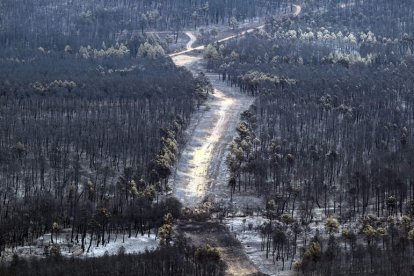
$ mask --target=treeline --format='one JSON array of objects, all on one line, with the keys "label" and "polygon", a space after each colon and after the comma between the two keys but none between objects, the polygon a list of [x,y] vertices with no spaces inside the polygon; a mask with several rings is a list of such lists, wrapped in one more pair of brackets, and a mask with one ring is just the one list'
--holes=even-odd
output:
[{"label": "treeline", "polygon": [[265,16],[272,13],[281,4],[260,0],[251,1],[245,0],[215,0],[211,1],[197,0],[168,0],[152,1],[148,0],[130,1],[114,1],[110,0],[90,1],[76,0],[63,2],[54,0],[40,1],[19,1],[5,0],[0,3],[0,44],[2,48],[33,48],[42,47],[55,50],[62,49],[68,44],[74,49],[78,49],[82,45],[90,45],[96,48],[103,42],[110,44],[125,42],[126,38],[145,31],[168,30],[177,32],[182,29],[196,27],[200,25],[219,24],[229,24],[232,17],[240,21],[258,16]]},{"label": "treeline", "polygon": [[160,248],[152,252],[148,252],[138,255],[123,254],[122,248],[118,255],[84,259],[74,258],[70,259],[57,256],[50,257],[42,259],[22,259],[15,255],[10,265],[6,266],[0,266],[0,274],[5,276],[10,275],[17,275],[21,276],[28,275],[34,276],[35,275],[47,276],[58,275],[184,275],[206,275],[217,276],[224,275],[225,267],[217,251],[207,246],[198,248],[187,245],[185,241],[181,240],[176,245]]},{"label": "treeline", "polygon": [[359,0],[346,0],[342,1],[330,0],[313,0],[304,2],[304,14],[302,20],[311,26],[322,27],[329,27],[333,29],[347,29],[357,32],[366,31],[370,31],[382,37],[400,38],[405,34],[412,38],[414,34],[414,19],[411,17],[414,10],[414,4],[411,0],[391,1]]},{"label": "treeline", "polygon": [[[302,12],[298,18],[282,19],[278,16],[268,17],[266,29],[270,37],[288,40],[295,40],[299,42],[295,46],[300,55],[309,57],[306,45],[326,46],[334,50],[330,59],[335,60],[340,54],[346,54],[346,59],[364,59],[368,62],[374,60],[378,62],[394,62],[402,55],[412,55],[414,48],[414,37],[413,28],[414,22],[412,16],[414,6],[411,1],[329,1],[314,0],[303,3]],[[316,50],[314,58],[318,59],[321,55]]]}]

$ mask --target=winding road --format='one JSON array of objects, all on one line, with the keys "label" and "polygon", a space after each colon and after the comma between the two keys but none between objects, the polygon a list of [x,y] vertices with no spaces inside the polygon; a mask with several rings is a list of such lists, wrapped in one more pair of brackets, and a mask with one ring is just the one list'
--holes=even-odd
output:
[{"label": "winding road", "polygon": [[[190,39],[186,46],[187,50],[169,55],[177,66],[184,66],[196,75],[201,71],[208,77],[214,88],[214,92],[205,103],[204,110],[200,112],[193,119],[188,130],[188,141],[176,166],[176,170],[173,177],[169,181],[176,197],[181,200],[186,207],[195,207],[199,204],[208,196],[220,197],[225,198],[227,189],[222,188],[227,186],[226,166],[225,162],[228,145],[232,141],[241,113],[253,103],[253,98],[247,96],[238,92],[237,88],[228,86],[218,78],[218,75],[207,72],[202,56],[199,51],[204,49],[204,46],[192,47],[197,38],[192,32],[184,32]],[[218,40],[218,44],[253,32],[258,29],[263,29],[265,25],[255,28],[251,28],[240,33]],[[293,4],[295,8],[294,17],[298,16],[302,10],[301,6]]]},{"label": "winding road", "polygon": [[[174,191],[174,195],[182,202],[185,207],[196,207],[207,197],[222,195],[224,198],[227,194],[227,169],[225,163],[228,145],[232,141],[235,129],[239,121],[240,113],[249,107],[253,102],[253,98],[240,94],[237,88],[228,86],[218,78],[218,75],[207,72],[206,67],[201,54],[190,54],[194,50],[192,46],[196,39],[192,33],[186,32],[190,39],[187,45],[187,51],[171,56],[177,66],[184,66],[196,75],[201,71],[208,77],[214,88],[214,93],[210,95],[208,99],[197,114],[193,118],[187,131],[188,140],[180,158],[177,163],[174,175],[170,180],[170,185]],[[226,275],[260,275],[259,271],[246,255],[242,246],[223,225],[217,225],[210,228],[205,224],[194,227],[194,225],[184,225],[180,227],[195,245],[202,245],[209,244],[218,249],[223,260],[227,264]],[[195,48],[201,50],[203,46]]]},{"label": "winding road", "polygon": [[[197,50],[204,50],[204,45],[193,48],[192,45],[195,43],[196,39],[195,35],[191,32],[185,32],[185,33],[190,39],[186,46],[186,50],[171,54],[169,56],[173,58],[174,57],[178,57],[178,56],[187,54]],[[266,25],[262,25],[257,27],[248,29],[236,35],[229,36],[225,38],[216,41],[216,43],[220,43],[251,33],[257,30],[263,29]],[[302,7],[299,5],[294,5],[292,6],[295,8],[295,12],[291,16],[296,17],[300,15],[302,11]]]},{"label": "winding road", "polygon": [[[185,207],[197,207],[205,198],[220,195],[227,197],[227,169],[225,163],[228,145],[232,141],[235,129],[239,121],[240,113],[249,107],[253,102],[253,98],[240,93],[237,88],[228,86],[218,78],[218,75],[207,72],[201,53],[193,56],[189,51],[172,57],[177,66],[184,66],[196,75],[201,71],[208,77],[214,88],[214,93],[209,95],[208,99],[197,114],[193,118],[187,131],[188,140],[180,158],[177,163],[174,175],[170,180],[170,186],[173,187],[175,197],[179,199]],[[199,225],[193,223],[189,225],[185,224],[180,227],[187,237],[191,238],[194,244],[199,246],[209,244],[218,249],[223,260],[227,264],[226,275],[260,275],[259,271],[246,255],[242,246],[223,225],[215,225],[209,228],[207,222]],[[189,33],[190,41],[187,45],[187,49],[191,50],[196,37]]]},{"label": "winding road", "polygon": [[[195,208],[207,198],[211,201],[223,200],[228,202],[228,178],[227,167],[225,162],[229,146],[235,134],[235,129],[239,123],[240,115],[244,110],[248,109],[253,102],[253,98],[239,92],[238,88],[229,86],[219,79],[218,75],[208,72],[200,52],[205,46],[193,47],[197,37],[191,32],[185,32],[190,39],[186,46],[186,50],[170,55],[176,65],[186,67],[195,75],[202,72],[207,76],[214,88],[214,93],[210,95],[208,99],[197,114],[193,118],[187,131],[187,142],[176,165],[176,169],[173,176],[169,181],[170,187],[173,187],[174,194],[186,207]],[[231,237],[223,239],[226,233],[218,233],[214,234],[210,231],[199,230],[196,235],[187,231],[187,235],[192,236],[201,244],[209,243],[217,247],[227,265],[227,275],[256,275],[260,274],[257,268],[246,256],[240,243],[228,244]],[[265,24],[256,28],[252,28],[231,36],[218,40],[218,44],[253,32],[258,29],[263,29]],[[301,7],[294,4],[295,8],[294,16],[298,16],[301,12]]]}]

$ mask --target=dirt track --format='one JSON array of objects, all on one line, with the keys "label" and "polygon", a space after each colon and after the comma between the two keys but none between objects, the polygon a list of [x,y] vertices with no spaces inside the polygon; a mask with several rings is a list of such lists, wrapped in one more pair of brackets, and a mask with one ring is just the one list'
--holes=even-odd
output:
[{"label": "dirt track", "polygon": [[194,222],[192,223],[183,223],[179,225],[179,229],[183,232],[186,237],[191,239],[195,246],[203,246],[208,244],[218,249],[227,266],[226,273],[229,275],[264,275],[259,272],[255,266],[244,253],[243,247],[240,243],[228,230],[224,225],[214,222],[204,222],[202,223]]},{"label": "dirt track", "polygon": [[178,66],[184,66],[190,70],[195,74],[202,72],[209,78],[215,89],[214,94],[211,94],[209,98],[198,114],[197,113],[190,125],[188,132],[188,140],[180,159],[174,176],[170,181],[171,186],[174,187],[174,195],[181,200],[186,207],[195,207],[207,196],[221,196],[217,193],[224,190],[220,185],[227,185],[226,165],[225,163],[228,146],[232,140],[239,121],[240,114],[250,106],[254,99],[238,92],[237,88],[227,86],[225,83],[218,79],[218,75],[206,72],[201,56],[192,56],[185,54],[181,54],[172,58]]},{"label": "dirt track", "polygon": [[[190,39],[187,45],[187,50],[169,55],[177,66],[186,66],[195,76],[201,71],[208,77],[215,90],[198,113],[194,117],[187,131],[188,140],[179,160],[174,175],[169,181],[174,190],[174,195],[182,202],[185,207],[196,207],[207,197],[211,199],[228,201],[228,176],[225,162],[229,145],[235,134],[235,130],[239,122],[240,114],[252,104],[254,99],[239,92],[237,88],[228,86],[219,79],[217,75],[207,72],[202,56],[199,51],[204,49],[204,46],[193,48],[196,38],[191,32],[185,32]],[[227,275],[262,275],[256,267],[245,254],[243,247],[224,225],[216,223],[204,222],[204,223],[180,224],[179,229],[197,245],[203,245],[208,244],[217,247],[227,265]],[[295,5],[295,12],[292,16],[298,16],[301,12],[301,7]],[[229,36],[217,42],[223,42],[234,38],[237,36]],[[253,28],[240,33],[243,35],[254,31],[258,28]],[[258,29],[265,27],[261,25]]]},{"label": "dirt track", "polygon": [[[193,56],[185,53],[173,57],[174,62],[180,66],[186,66],[194,75],[203,72],[209,78],[215,90],[200,111],[193,119],[188,130],[188,140],[179,160],[175,174],[170,183],[174,190],[175,196],[180,199],[185,207],[196,207],[206,196],[219,196],[220,191],[226,191],[227,173],[225,161],[229,144],[234,136],[241,112],[247,109],[253,102],[253,98],[249,97],[238,92],[238,89],[229,87],[219,79],[217,75],[207,72],[200,55]],[[226,274],[231,275],[260,275],[256,267],[244,253],[242,245],[235,239],[225,226],[215,223],[200,223],[188,225],[183,224],[178,228],[197,245],[209,244],[217,248],[220,252],[223,260],[227,265]],[[191,49],[195,39],[190,35],[190,42],[186,48]],[[225,198],[227,193],[223,192],[221,196]]]}]

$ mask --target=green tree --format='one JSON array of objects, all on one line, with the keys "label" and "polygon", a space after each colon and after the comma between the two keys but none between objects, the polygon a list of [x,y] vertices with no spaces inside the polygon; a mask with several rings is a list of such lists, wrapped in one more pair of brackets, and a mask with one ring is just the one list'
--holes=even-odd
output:
[{"label": "green tree", "polygon": [[240,26],[240,24],[236,18],[235,17],[231,17],[230,20],[230,22],[229,23],[233,30],[234,30]]},{"label": "green tree", "polygon": [[212,60],[217,60],[219,58],[219,54],[216,48],[211,44],[209,44],[204,51],[204,58],[211,61]]},{"label": "green tree", "polygon": [[377,231],[370,225],[366,225],[363,229],[363,231],[362,231],[366,238],[368,245],[371,245],[371,243],[374,239],[377,234]]},{"label": "green tree", "polygon": [[218,34],[218,30],[215,28],[214,28],[210,31],[211,37],[212,35],[214,39]]},{"label": "green tree", "polygon": [[328,231],[329,235],[331,235],[336,232],[337,232],[339,228],[339,224],[337,220],[337,219],[332,216],[330,216],[326,219],[325,226],[326,230]]}]

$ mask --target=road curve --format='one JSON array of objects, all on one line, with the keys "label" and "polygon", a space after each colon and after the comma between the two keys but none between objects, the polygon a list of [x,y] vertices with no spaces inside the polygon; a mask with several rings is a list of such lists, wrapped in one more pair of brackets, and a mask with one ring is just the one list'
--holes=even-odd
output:
[{"label": "road curve", "polygon": [[[186,46],[186,50],[185,50],[175,53],[170,54],[169,56],[173,58],[178,56],[187,54],[197,50],[204,50],[204,45],[193,48],[192,46],[196,40],[196,38],[192,32],[185,32],[185,33],[190,39]],[[216,41],[216,43],[220,43],[251,33],[257,30],[263,29],[266,25],[262,25],[257,27],[246,30],[236,35],[229,36],[225,38]],[[296,17],[300,15],[302,11],[302,7],[299,5],[295,5],[294,3],[295,12],[293,13],[293,17]]]},{"label": "road curve", "polygon": [[293,14],[294,17],[296,17],[300,15],[302,11],[302,7],[299,5],[294,5],[296,4],[292,5],[295,7],[295,12]]}]

